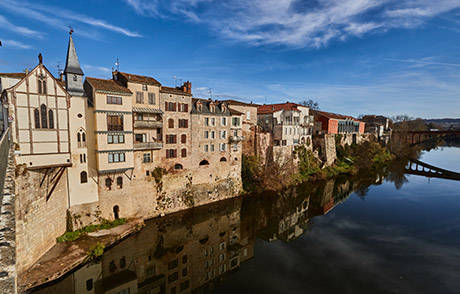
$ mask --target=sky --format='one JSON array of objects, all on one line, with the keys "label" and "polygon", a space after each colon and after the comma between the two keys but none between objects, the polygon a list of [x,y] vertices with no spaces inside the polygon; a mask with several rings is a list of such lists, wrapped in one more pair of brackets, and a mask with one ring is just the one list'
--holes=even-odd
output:
[{"label": "sky", "polygon": [[120,71],[151,76],[166,86],[173,86],[187,80],[191,81],[195,98],[236,99],[246,102],[267,103],[297,102],[310,99],[317,101],[322,110],[356,116],[363,114],[379,114],[389,116],[404,114],[414,117],[431,118],[460,117],[460,0],[174,0],[82,0],[78,1],[48,0],[0,0],[0,72],[18,72],[37,66],[37,53],[42,53],[45,66],[54,74],[64,67],[69,35],[69,25],[74,29],[73,37],[82,69],[87,77],[109,78],[118,58]]}]

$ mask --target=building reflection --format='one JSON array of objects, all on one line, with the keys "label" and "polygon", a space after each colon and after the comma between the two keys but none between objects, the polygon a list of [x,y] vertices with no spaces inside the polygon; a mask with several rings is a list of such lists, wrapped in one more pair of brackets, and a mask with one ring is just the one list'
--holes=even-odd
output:
[{"label": "building reflection", "polygon": [[[212,293],[214,286],[225,280],[226,276],[239,268],[246,261],[254,257],[254,245],[256,237],[269,242],[277,240],[289,242],[303,235],[311,226],[310,222],[313,217],[326,214],[350,196],[352,192],[363,188],[363,182],[340,178],[320,183],[307,184],[289,188],[281,192],[227,200],[147,221],[145,228],[105,252],[99,260],[85,265],[52,285],[35,291],[34,293],[110,294],[203,293]],[[368,185],[376,182],[368,179]]]}]

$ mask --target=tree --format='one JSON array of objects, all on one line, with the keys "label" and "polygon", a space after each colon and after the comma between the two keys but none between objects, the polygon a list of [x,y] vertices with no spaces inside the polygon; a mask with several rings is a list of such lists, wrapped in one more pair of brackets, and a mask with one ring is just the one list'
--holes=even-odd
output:
[{"label": "tree", "polygon": [[315,101],[311,99],[307,100],[304,100],[298,103],[304,106],[308,107],[313,110],[320,110],[320,108],[318,102]]}]

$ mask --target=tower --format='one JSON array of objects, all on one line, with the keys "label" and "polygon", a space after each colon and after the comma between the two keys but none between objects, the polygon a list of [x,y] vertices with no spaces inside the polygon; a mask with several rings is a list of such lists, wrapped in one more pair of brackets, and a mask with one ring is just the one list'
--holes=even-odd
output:
[{"label": "tower", "polygon": [[66,64],[64,72],[66,84],[66,89],[71,96],[84,96],[83,81],[83,76],[84,74],[80,66],[79,62],[74,43],[72,37],[72,29],[69,34],[70,34],[67,55]]}]

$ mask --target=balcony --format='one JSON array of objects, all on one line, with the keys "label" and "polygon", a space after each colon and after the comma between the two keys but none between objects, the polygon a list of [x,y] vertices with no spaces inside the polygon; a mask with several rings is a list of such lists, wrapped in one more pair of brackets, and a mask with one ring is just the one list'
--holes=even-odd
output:
[{"label": "balcony", "polygon": [[138,120],[134,121],[134,128],[151,128],[155,129],[162,128],[163,126],[163,122],[161,121],[147,121]]},{"label": "balcony", "polygon": [[244,136],[230,136],[229,139],[230,142],[239,142],[243,140],[244,140]]},{"label": "balcony", "polygon": [[163,148],[163,143],[161,142],[137,142],[135,143],[134,144],[134,150],[158,150]]}]

